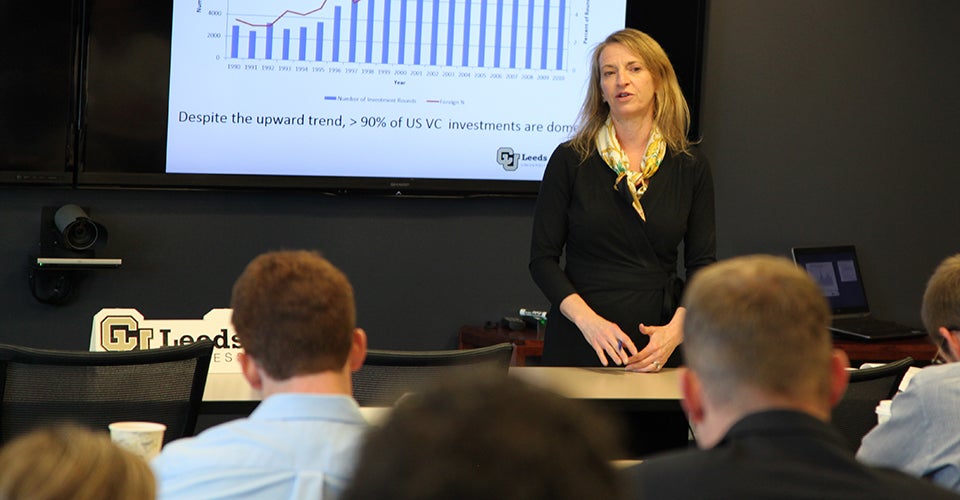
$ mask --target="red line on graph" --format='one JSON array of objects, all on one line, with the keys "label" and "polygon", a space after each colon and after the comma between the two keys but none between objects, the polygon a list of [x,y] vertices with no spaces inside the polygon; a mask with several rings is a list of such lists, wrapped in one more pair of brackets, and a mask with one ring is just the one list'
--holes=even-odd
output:
[{"label": "red line on graph", "polygon": [[[237,18],[236,21],[252,27],[265,27],[270,26],[276,23],[287,14],[291,14],[305,17],[323,9],[327,1],[328,0],[324,0],[320,7],[303,13],[287,9],[271,22],[262,24],[253,23]],[[360,0],[351,0],[351,3],[359,3]]]}]

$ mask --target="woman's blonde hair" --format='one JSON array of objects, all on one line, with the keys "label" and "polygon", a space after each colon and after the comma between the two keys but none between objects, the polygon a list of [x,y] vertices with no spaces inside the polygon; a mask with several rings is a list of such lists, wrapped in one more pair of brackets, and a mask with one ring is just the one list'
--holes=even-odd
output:
[{"label": "woman's blonde hair", "polygon": [[151,500],[156,497],[156,480],[148,464],[141,458],[115,445],[105,432],[98,433],[81,427],[68,425],[40,429],[16,438],[0,449],[0,500],[124,500],[128,499]]},{"label": "woman's blonde hair", "polygon": [[641,31],[627,28],[613,33],[595,47],[591,57],[590,77],[585,98],[578,117],[577,130],[570,142],[574,150],[578,152],[582,160],[586,160],[596,149],[596,137],[610,113],[609,105],[604,101],[601,89],[600,59],[603,49],[612,44],[621,44],[640,58],[644,66],[652,74],[655,90],[654,124],[659,128],[670,150],[676,153],[688,153],[691,143],[688,138],[690,122],[690,111],[679,85],[675,72],[664,50],[653,38]]}]

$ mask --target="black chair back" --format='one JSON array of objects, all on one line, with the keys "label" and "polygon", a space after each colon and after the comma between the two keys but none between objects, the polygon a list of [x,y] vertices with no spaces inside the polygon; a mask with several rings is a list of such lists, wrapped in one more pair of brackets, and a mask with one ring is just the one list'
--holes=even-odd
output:
[{"label": "black chair back", "polygon": [[205,341],[189,345],[133,351],[115,352],[68,351],[31,348],[0,344],[0,445],[37,427],[68,422],[106,431],[109,423],[117,421],[152,421],[167,425],[164,443],[186,436],[193,436],[213,350],[213,342]]},{"label": "black chair back", "polygon": [[846,437],[849,447],[854,451],[858,449],[862,439],[877,423],[876,407],[881,400],[891,399],[897,392],[902,379],[914,361],[912,357],[905,358],[876,367],[864,368],[851,371],[849,385],[842,399],[832,412],[832,423]]},{"label": "black chair back", "polygon": [[435,381],[452,376],[506,376],[514,346],[508,342],[473,349],[455,350],[421,351],[369,350],[363,366],[353,374],[353,395],[360,406],[392,406],[406,394],[420,391]]}]

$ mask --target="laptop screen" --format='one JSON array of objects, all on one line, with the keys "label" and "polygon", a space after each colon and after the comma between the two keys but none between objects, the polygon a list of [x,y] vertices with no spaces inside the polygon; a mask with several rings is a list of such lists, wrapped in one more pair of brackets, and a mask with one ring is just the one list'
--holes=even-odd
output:
[{"label": "laptop screen", "polygon": [[834,315],[864,315],[870,312],[860,272],[856,251],[853,245],[845,246],[817,247],[802,247],[792,248],[791,252],[794,262],[805,269],[821,287]]}]

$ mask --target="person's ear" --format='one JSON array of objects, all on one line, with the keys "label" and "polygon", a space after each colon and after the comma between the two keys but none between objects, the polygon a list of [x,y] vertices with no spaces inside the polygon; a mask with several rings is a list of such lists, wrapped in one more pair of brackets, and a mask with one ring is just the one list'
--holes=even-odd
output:
[{"label": "person's ear", "polygon": [[960,340],[957,335],[946,327],[942,326],[938,328],[938,333],[943,340],[941,349],[945,350],[944,354],[949,356],[951,362],[960,360]]},{"label": "person's ear", "polygon": [[241,367],[241,371],[244,377],[252,388],[256,390],[262,390],[262,379],[259,368],[255,360],[243,351],[241,351],[238,355],[237,359]]},{"label": "person's ear", "polygon": [[681,405],[691,425],[695,426],[701,423],[704,419],[705,411],[702,390],[702,385],[698,377],[694,372],[687,368],[681,368],[680,375],[681,392],[682,394]]},{"label": "person's ear", "polygon": [[845,351],[838,349],[834,349],[831,355],[829,399],[831,408],[838,404],[845,392],[849,381],[849,359]]},{"label": "person's ear", "polygon": [[348,362],[351,372],[355,372],[361,368],[365,359],[367,350],[367,338],[364,330],[360,328],[355,328],[353,332],[351,346],[348,358]]}]

